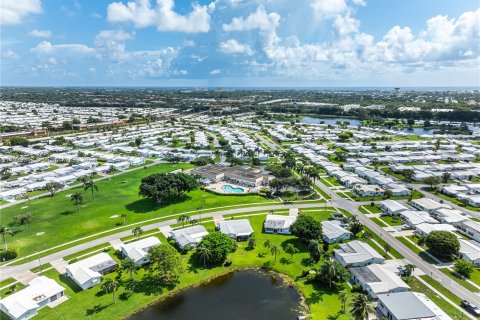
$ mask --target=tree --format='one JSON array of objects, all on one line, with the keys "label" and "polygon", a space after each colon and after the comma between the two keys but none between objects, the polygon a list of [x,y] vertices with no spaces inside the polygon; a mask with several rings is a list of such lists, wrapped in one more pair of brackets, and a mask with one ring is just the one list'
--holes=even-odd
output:
[{"label": "tree", "polygon": [[451,177],[451,173],[450,172],[446,172],[446,171],[442,173],[442,179],[444,183],[447,183],[448,181]]},{"label": "tree", "polygon": [[411,276],[416,267],[416,266],[412,264],[408,264],[404,266],[405,274],[403,275],[407,276]]},{"label": "tree", "polygon": [[447,231],[431,231],[425,239],[425,243],[431,253],[440,258],[450,259],[454,256],[458,255],[460,247],[460,243],[455,234]]},{"label": "tree", "polygon": [[92,200],[94,200],[94,191],[98,192],[98,187],[91,178],[84,184],[84,191],[87,191],[89,189],[91,190]]},{"label": "tree", "polygon": [[388,199],[392,197],[393,195],[393,191],[391,190],[385,190],[384,193],[385,197]]},{"label": "tree", "polygon": [[133,275],[134,273],[136,274],[139,268],[139,266],[131,259],[127,258],[123,260],[122,259],[122,264],[121,268],[123,272],[124,271],[129,272],[130,278],[131,279],[133,279]]},{"label": "tree", "polygon": [[151,249],[148,255],[148,257],[151,263],[150,266],[150,273],[158,279],[162,283],[168,285],[172,285],[178,282],[180,275],[183,271],[182,262],[180,257],[176,250],[174,250],[171,246],[167,245],[161,245]]},{"label": "tree", "polygon": [[139,238],[143,233],[143,229],[140,227],[136,227],[132,229],[132,235],[133,233],[135,237]]},{"label": "tree", "polygon": [[297,218],[295,222],[290,226],[291,233],[305,242],[314,239],[320,239],[322,232],[322,228],[321,223],[317,221],[311,216],[304,215],[300,214]]},{"label": "tree", "polygon": [[408,118],[407,123],[410,128],[415,124],[415,120],[413,119],[409,119]]},{"label": "tree", "polygon": [[206,267],[206,263],[211,259],[212,253],[208,247],[204,246],[197,246],[196,251],[197,255],[203,262],[204,269]]},{"label": "tree", "polygon": [[363,231],[362,238],[363,240],[368,242],[368,241],[372,239],[373,237],[371,233],[367,231],[365,231],[364,233]]},{"label": "tree", "polygon": [[264,247],[266,248],[270,248],[271,247],[271,243],[269,239],[267,239],[263,244]]},{"label": "tree", "polygon": [[123,219],[123,224],[127,223],[126,222],[127,214],[126,213],[122,213],[121,216]]},{"label": "tree", "polygon": [[137,147],[139,147],[142,143],[142,139],[141,137],[137,137],[134,142]]},{"label": "tree", "polygon": [[453,269],[458,273],[464,277],[466,278],[470,278],[470,276],[473,272],[475,270],[475,266],[471,263],[468,261],[461,259],[457,259],[454,264]]},{"label": "tree", "polygon": [[79,193],[75,193],[70,196],[70,199],[74,204],[77,208],[77,213],[78,213],[80,209],[80,205],[83,204],[83,195]]},{"label": "tree", "polygon": [[190,175],[182,173],[161,173],[157,174],[153,174],[142,179],[139,192],[139,195],[143,197],[152,199],[159,203],[167,199],[174,199],[183,196],[183,192],[189,192],[195,190],[198,186],[198,182]]},{"label": "tree", "polygon": [[177,222],[180,223],[182,223],[182,227],[185,227],[185,224],[189,222],[191,218],[190,216],[186,215],[181,215],[177,218]]},{"label": "tree", "polygon": [[270,247],[270,251],[273,256],[274,254],[274,260],[276,263],[277,256],[280,252],[280,251],[277,245],[273,245]]},{"label": "tree", "polygon": [[110,294],[111,292],[113,299],[115,305],[116,302],[115,292],[117,289],[118,285],[116,281],[114,279],[110,278],[106,278],[103,282],[101,288],[103,291]]},{"label": "tree", "polygon": [[364,294],[356,294],[353,299],[351,303],[351,308],[350,312],[354,320],[368,320],[369,318],[369,313],[373,311],[372,310],[370,298],[368,295]]},{"label": "tree", "polygon": [[44,190],[48,191],[52,197],[54,196],[57,191],[62,189],[63,187],[64,186],[60,183],[55,181],[51,181],[47,183],[46,184]]},{"label": "tree", "polygon": [[324,251],[323,249],[323,245],[320,241],[316,239],[313,239],[309,241],[308,248],[310,252],[310,258],[315,261],[318,262],[320,259]]},{"label": "tree", "polygon": [[14,233],[11,229],[6,226],[2,225],[0,225],[0,234],[2,235],[3,243],[4,250],[7,250],[7,246],[6,235],[10,235],[13,236],[14,234]]},{"label": "tree", "polygon": [[433,190],[436,186],[440,184],[442,180],[440,179],[442,178],[434,176],[430,176],[423,179],[423,182],[429,185],[431,190]]},{"label": "tree", "polygon": [[291,244],[289,244],[285,247],[285,251],[286,253],[291,255],[291,259],[293,259],[293,256],[294,254],[299,252],[299,249],[294,246],[294,245],[290,243]]},{"label": "tree", "polygon": [[335,285],[345,282],[350,278],[350,274],[346,268],[336,261],[330,259],[325,261],[320,267],[316,275],[316,280],[324,284],[328,284],[330,289]]},{"label": "tree", "polygon": [[414,170],[410,169],[406,169],[402,171],[403,176],[409,181],[411,181],[415,174]]},{"label": "tree", "polygon": [[[226,258],[228,254],[236,250],[236,244],[234,240],[227,235],[220,232],[216,231],[210,233],[204,237],[200,242],[197,247],[201,247],[206,248],[211,252],[210,256],[205,260],[209,263],[215,264],[223,262]],[[200,254],[197,251],[196,254]]]},{"label": "tree", "polygon": [[389,244],[387,243],[385,243],[384,247],[383,245],[384,251],[384,256],[386,260],[388,257],[388,253],[389,253],[391,248]]},{"label": "tree", "polygon": [[23,214],[15,216],[14,219],[19,223],[24,226],[26,232],[27,230],[27,225],[31,222],[32,218],[32,215],[29,213],[25,213],[27,214]]},{"label": "tree", "polygon": [[11,178],[12,172],[11,168],[7,167],[5,167],[1,169],[0,174],[3,180],[4,179],[8,179],[10,176]]},{"label": "tree", "polygon": [[337,137],[343,142],[347,141],[351,137],[349,133],[345,132],[339,134],[337,134]]},{"label": "tree", "polygon": [[253,233],[248,239],[247,243],[248,247],[248,248],[253,249],[256,247],[257,241]]},{"label": "tree", "polygon": [[346,313],[346,309],[347,295],[345,291],[343,290],[339,292],[339,300],[341,301],[342,305],[342,313]]},{"label": "tree", "polygon": [[363,229],[363,224],[355,217],[351,219],[350,224],[350,230],[355,238],[357,237],[358,233],[360,233]]}]

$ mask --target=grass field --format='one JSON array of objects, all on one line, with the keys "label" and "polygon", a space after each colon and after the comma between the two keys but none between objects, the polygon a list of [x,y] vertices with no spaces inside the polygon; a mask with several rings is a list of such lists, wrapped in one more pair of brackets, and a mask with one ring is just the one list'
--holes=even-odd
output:
[{"label": "grass field", "polygon": [[[279,272],[288,276],[302,293],[310,309],[313,319],[326,319],[332,317],[339,320],[351,319],[349,315],[340,313],[341,303],[338,298],[338,293],[320,285],[308,283],[303,279],[294,280],[301,276],[302,271],[316,266],[309,262],[309,255],[306,245],[293,236],[276,235],[262,233],[262,226],[265,216],[261,215],[249,218],[255,233],[258,245],[253,249],[246,248],[246,242],[240,242],[237,251],[228,256],[232,263],[229,267],[219,266],[204,269],[198,261],[192,257],[192,252],[181,255],[184,268],[184,272],[181,276],[180,282],[174,290],[178,290],[201,282],[226,272],[241,268],[269,266],[272,270]],[[67,289],[66,294],[70,296],[69,300],[53,309],[43,308],[35,319],[93,319],[104,320],[123,319],[137,310],[166,296],[171,291],[155,283],[149,277],[144,277],[146,273],[142,268],[134,278],[137,282],[134,292],[130,294],[126,294],[122,285],[116,293],[117,301],[114,305],[111,294],[102,294],[99,286],[80,292],[73,283],[67,278],[53,270],[45,271],[45,275],[53,278]],[[282,249],[275,262],[273,257],[262,244],[268,239],[273,244]],[[288,244],[294,244],[300,251],[292,257],[283,251]],[[305,212],[319,220],[327,219],[331,215],[327,212]],[[345,289],[348,296],[347,308],[352,296],[349,287],[345,284]],[[124,281],[129,280],[130,276],[124,273],[119,280]],[[168,245],[163,235],[158,235],[164,245]],[[112,273],[107,277],[115,277],[117,273]]]},{"label": "grass field", "polygon": [[401,217],[395,216],[382,216],[379,218],[387,224],[391,226],[397,226],[402,225],[405,223],[399,218]]},{"label": "grass field", "polygon": [[409,241],[404,237],[398,237],[397,239],[401,242],[411,250],[421,257],[424,260],[429,263],[433,264],[437,264],[438,262],[429,256],[425,251],[420,249]]},{"label": "grass field", "polygon": [[441,268],[440,271],[447,275],[455,281],[466,288],[467,289],[473,292],[479,292],[480,290],[476,287],[470,283],[458,276],[457,275],[457,274],[450,270],[446,268]]},{"label": "grass field", "polygon": [[[188,193],[185,198],[175,202],[166,203],[159,205],[152,201],[138,196],[138,190],[141,178],[154,173],[167,172],[182,168],[191,168],[191,164],[161,164],[121,175],[111,179],[96,182],[99,192],[95,194],[94,202],[89,191],[85,192],[80,188],[72,189],[57,193],[54,197],[46,197],[3,209],[2,210],[2,224],[7,224],[15,232],[15,236],[7,236],[7,241],[11,247],[18,248],[20,257],[50,248],[54,246],[99,232],[118,227],[123,221],[120,214],[127,213],[126,223],[129,224],[145,220],[183,212],[192,211],[202,208],[204,199],[204,209],[241,204],[245,205],[271,201],[255,195],[238,197],[232,196],[215,195],[199,190]],[[23,226],[17,225],[14,221],[14,216],[25,213],[32,213],[33,219],[25,232]],[[75,205],[70,200],[69,195],[78,192],[83,194],[85,201],[77,214]]]},{"label": "grass field", "polygon": [[359,207],[359,211],[365,214],[376,213],[382,213],[382,211],[380,208],[379,204],[375,204],[374,206],[368,205],[361,206]]}]

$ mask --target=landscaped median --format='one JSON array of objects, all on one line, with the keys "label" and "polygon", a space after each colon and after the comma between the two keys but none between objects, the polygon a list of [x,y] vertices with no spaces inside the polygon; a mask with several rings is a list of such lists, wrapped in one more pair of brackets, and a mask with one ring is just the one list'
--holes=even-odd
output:
[{"label": "landscaped median", "polygon": [[[173,291],[169,290],[158,283],[152,282],[151,277],[144,277],[149,273],[142,268],[138,273],[133,275],[136,282],[133,292],[126,291],[122,284],[116,292],[117,302],[113,303],[112,294],[103,294],[99,285],[84,291],[79,291],[72,281],[52,269],[44,272],[47,277],[51,277],[67,289],[66,293],[71,299],[52,309],[48,308],[42,309],[36,319],[99,319],[122,319],[138,310],[175,292],[198,284],[233,270],[247,268],[267,268],[286,275],[303,295],[314,319],[325,319],[329,316],[334,316],[340,320],[351,319],[350,315],[338,313],[342,309],[337,291],[332,291],[317,283],[313,284],[300,277],[303,271],[318,266],[308,262],[310,256],[306,244],[294,236],[267,234],[262,232],[263,223],[266,213],[257,216],[255,212],[248,218],[253,228],[257,244],[255,248],[247,248],[247,242],[240,242],[236,251],[228,256],[231,265],[225,266],[221,265],[203,269],[203,264],[195,258],[192,251],[182,254],[181,258],[184,270],[180,277],[180,281]],[[330,212],[304,212],[318,220],[325,220],[330,216]],[[268,240],[271,246],[276,246],[281,250],[276,258],[271,254],[269,249],[262,245]],[[291,243],[300,251],[292,255],[285,253],[285,248]],[[130,278],[129,272],[125,272],[116,281],[121,282],[128,282]],[[347,307],[353,295],[349,288],[346,284],[344,288],[348,298]],[[164,245],[169,245],[164,235],[158,234]],[[109,254],[119,262],[111,248]],[[105,277],[116,278],[117,274],[113,273]]]}]

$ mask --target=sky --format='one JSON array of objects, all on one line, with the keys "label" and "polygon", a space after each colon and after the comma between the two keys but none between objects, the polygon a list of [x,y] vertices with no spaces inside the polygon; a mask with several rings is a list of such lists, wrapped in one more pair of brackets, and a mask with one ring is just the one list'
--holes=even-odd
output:
[{"label": "sky", "polygon": [[212,87],[311,87],[446,86],[451,87],[480,86],[480,13],[479,0],[199,0],[1,0],[0,5],[0,80],[2,86],[103,86]]}]

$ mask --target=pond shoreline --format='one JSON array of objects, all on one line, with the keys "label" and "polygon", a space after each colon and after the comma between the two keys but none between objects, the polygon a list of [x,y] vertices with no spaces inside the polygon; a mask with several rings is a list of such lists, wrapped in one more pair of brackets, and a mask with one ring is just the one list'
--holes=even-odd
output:
[{"label": "pond shoreline", "polygon": [[294,281],[287,275],[277,271],[271,270],[267,270],[263,268],[259,267],[239,267],[234,269],[225,270],[213,276],[191,285],[177,289],[175,289],[159,299],[152,302],[131,313],[122,319],[127,320],[132,316],[152,306],[165,300],[173,297],[189,289],[198,287],[211,282],[221,277],[235,272],[250,271],[254,271],[258,273],[262,273],[266,275],[275,276],[281,278],[284,283],[284,285],[294,289],[299,297],[299,315],[303,315],[306,316],[310,313],[310,309],[306,301],[305,297],[299,287],[295,285]]}]

